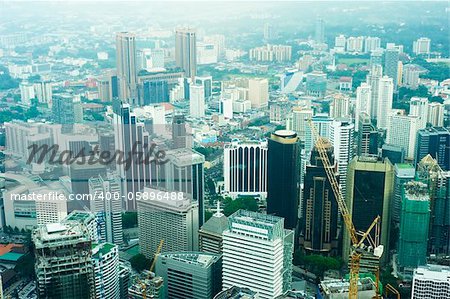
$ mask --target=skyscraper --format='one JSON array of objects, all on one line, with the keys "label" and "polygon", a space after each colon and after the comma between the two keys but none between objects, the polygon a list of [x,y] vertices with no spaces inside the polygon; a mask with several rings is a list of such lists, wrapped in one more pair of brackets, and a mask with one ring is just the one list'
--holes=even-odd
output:
[{"label": "skyscraper", "polygon": [[359,117],[359,130],[357,136],[357,155],[359,156],[376,155],[378,152],[378,133],[375,127],[372,125],[370,117],[366,112],[362,112]]},{"label": "skyscraper", "polygon": [[[175,251],[198,251],[198,231],[199,227],[198,216],[198,204],[190,200],[187,194],[155,189],[145,188],[143,192],[149,195],[149,200],[139,200],[137,203],[139,235],[140,252],[148,258],[153,258],[160,240],[164,240],[162,252]],[[170,199],[173,194],[177,195],[176,200]],[[161,198],[161,200],[150,200],[151,196],[156,199]],[[170,194],[168,198],[166,194]]]},{"label": "skyscraper", "polygon": [[[337,229],[338,211],[337,202],[324,168],[324,165],[315,146],[311,154],[310,165],[306,165],[306,171],[304,181],[304,191],[302,209],[302,222],[300,240],[300,244],[305,251],[313,253],[331,254],[335,255],[338,248],[338,234]],[[334,161],[333,146],[328,142],[326,145],[326,150],[331,166],[336,170],[337,166]]]},{"label": "skyscraper", "polygon": [[333,95],[333,100],[331,105],[330,106],[330,116],[333,118],[341,118],[350,117],[350,97],[347,96],[342,94],[337,94]]},{"label": "skyscraper", "polygon": [[395,90],[397,89],[398,77],[399,56],[399,52],[397,49],[393,48],[391,49],[386,49],[385,54],[384,75],[387,76],[393,80],[393,89]]},{"label": "skyscraper", "polygon": [[351,119],[339,118],[335,119],[330,127],[330,141],[332,146],[334,150],[334,157],[336,161],[337,165],[337,170],[339,174],[340,178],[340,186],[342,194],[346,194],[346,185],[348,165],[354,156],[354,125],[351,121]]},{"label": "skyscraper", "polygon": [[[346,202],[354,224],[357,230],[366,231],[372,222],[377,216],[381,216],[380,237],[380,244],[387,248],[389,245],[389,235],[390,207],[393,194],[393,167],[391,163],[388,159],[380,160],[376,157],[356,157],[350,162],[347,179],[347,185]],[[343,257],[347,259],[349,252],[350,238],[347,230],[344,230],[343,247]],[[388,261],[388,254],[385,253],[380,259],[384,262]]]},{"label": "skyscraper", "polygon": [[435,299],[446,298],[450,297],[450,267],[446,266],[432,265],[428,265],[420,267],[414,270],[412,289],[412,299]]},{"label": "skyscraper", "polygon": [[[53,96],[52,109],[52,113],[54,122],[63,125],[63,131],[71,131],[71,126],[76,123],[81,123],[83,120],[83,111],[80,97],[68,94],[59,94]],[[64,130],[65,126],[68,130]]]},{"label": "skyscraper", "polygon": [[189,87],[189,96],[190,116],[198,118],[202,118],[205,117],[205,108],[206,110],[205,101],[205,96],[204,87],[205,86],[201,85],[190,84]]},{"label": "skyscraper", "polygon": [[117,74],[119,95],[119,99],[128,102],[135,103],[137,100],[137,91],[136,48],[135,42],[136,37],[134,33],[126,32],[120,32],[116,34],[116,44]]},{"label": "skyscraper", "polygon": [[386,76],[383,76],[379,81],[378,97],[377,106],[377,115],[376,113],[377,127],[380,129],[388,129],[388,116],[391,114],[393,101],[393,94],[394,88],[393,79]]},{"label": "skyscraper", "polygon": [[428,109],[427,122],[431,124],[431,126],[436,127],[440,127],[444,126],[444,123],[445,105],[437,102],[433,102],[428,104]]},{"label": "skyscraper", "polygon": [[422,37],[413,42],[413,50],[414,54],[419,55],[426,54],[430,54],[430,48],[431,40],[428,38]]},{"label": "skyscraper", "polygon": [[94,267],[95,279],[95,299],[120,299],[119,278],[119,253],[118,248],[116,245],[109,243],[102,243],[98,244],[93,244],[92,253],[92,259]]},{"label": "skyscraper", "polygon": [[223,233],[228,227],[228,220],[226,216],[220,211],[220,204],[221,203],[217,202],[217,210],[211,218],[202,225],[199,231],[199,249],[201,252],[205,252],[217,254],[222,254],[223,250]]},{"label": "skyscraper", "polygon": [[210,299],[222,289],[222,258],[220,254],[197,252],[166,252],[159,254],[155,269],[156,275],[162,277],[166,287],[163,290],[163,298],[178,299]]},{"label": "skyscraper", "polygon": [[355,115],[355,131],[358,132],[359,130],[359,124],[360,114],[363,112],[370,116],[371,110],[371,102],[372,90],[370,85],[364,82],[357,88],[356,92]]},{"label": "skyscraper", "polygon": [[69,299],[86,298],[93,298],[95,293],[94,272],[92,260],[91,245],[91,241],[87,227],[80,223],[75,221],[67,221],[69,222],[48,224],[40,226],[33,232],[32,238],[35,248],[35,270],[37,281],[36,292],[40,298],[65,298]]},{"label": "skyscraper", "polygon": [[187,146],[187,142],[186,125],[185,116],[182,114],[176,114],[173,116],[172,125],[172,136],[173,148],[175,149],[180,148],[184,148]]},{"label": "skyscraper", "polygon": [[405,158],[414,159],[414,157],[416,146],[416,137],[417,133],[420,128],[420,121],[419,117],[415,116],[409,116],[403,115],[393,114],[388,117],[389,121],[389,125],[387,133],[386,143],[402,147],[405,151],[407,157]]},{"label": "skyscraper", "polygon": [[191,28],[177,28],[175,34],[175,58],[177,66],[184,70],[186,77],[194,79],[196,75],[197,66],[196,43],[196,31]]},{"label": "skyscraper", "polygon": [[418,164],[423,158],[429,154],[435,159],[436,159],[441,168],[445,170],[450,170],[450,132],[448,129],[440,127],[433,128],[428,128],[419,130],[417,134],[417,145],[415,161]]},{"label": "skyscraper", "polygon": [[252,108],[258,108],[265,107],[268,105],[269,93],[269,84],[267,79],[257,78],[251,78],[253,79],[249,79],[248,84],[249,84],[248,99],[250,100]]},{"label": "skyscraper", "polygon": [[318,43],[325,43],[325,22],[322,18],[318,18],[316,19],[315,36],[315,41]]},{"label": "skyscraper", "polygon": [[371,89],[370,113],[368,113],[369,115],[372,119],[376,119],[377,117],[378,110],[379,92],[380,80],[382,76],[382,66],[379,64],[372,64],[368,76],[367,74],[366,82],[370,85]]},{"label": "skyscraper", "polygon": [[233,194],[231,195],[246,194],[262,194],[265,196],[267,192],[267,142],[263,141],[253,141],[242,142],[238,140],[233,140],[232,142],[225,145],[224,148],[224,191]]},{"label": "skyscraper", "polygon": [[430,212],[430,200],[428,192],[428,186],[420,182],[409,182],[404,185],[402,196],[402,203],[400,223],[400,232],[398,246],[398,262],[401,272],[406,273],[410,272],[411,276],[413,269],[426,264],[428,234],[429,230]]},{"label": "skyscraper", "polygon": [[400,223],[401,210],[402,206],[404,184],[410,181],[413,181],[415,177],[415,167],[411,164],[398,163],[394,165],[394,191],[392,203],[391,216],[392,221],[396,224]]},{"label": "skyscraper", "polygon": [[267,213],[285,218],[285,227],[291,229],[297,229],[299,202],[299,195],[300,155],[301,151],[299,139],[295,132],[286,130],[278,130],[273,133],[268,141],[267,180]]},{"label": "skyscraper", "polygon": [[291,289],[292,276],[292,261],[294,234],[293,230],[285,230],[283,224],[283,218],[244,210],[239,210],[229,217],[228,222],[228,228],[223,235],[223,290],[227,289],[233,286],[248,288],[258,293],[260,299],[272,299]]},{"label": "skyscraper", "polygon": [[422,129],[426,127],[428,115],[428,98],[412,97],[410,100],[410,110],[409,115],[411,116],[415,116],[419,117],[419,127]]}]

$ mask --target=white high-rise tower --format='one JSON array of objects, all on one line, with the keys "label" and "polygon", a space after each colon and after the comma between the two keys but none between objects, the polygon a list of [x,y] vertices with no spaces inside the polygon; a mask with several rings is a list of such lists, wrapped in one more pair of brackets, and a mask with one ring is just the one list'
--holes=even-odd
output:
[{"label": "white high-rise tower", "polygon": [[383,75],[379,82],[378,96],[377,111],[377,127],[381,129],[388,129],[388,117],[391,113],[392,109],[393,98],[393,94],[394,86],[393,79]]}]

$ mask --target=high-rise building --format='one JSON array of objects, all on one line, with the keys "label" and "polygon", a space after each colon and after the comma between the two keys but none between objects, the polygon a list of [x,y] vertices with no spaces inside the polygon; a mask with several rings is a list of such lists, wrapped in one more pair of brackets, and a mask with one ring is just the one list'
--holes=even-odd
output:
[{"label": "high-rise building", "polygon": [[119,298],[121,299],[125,299],[129,298],[128,295],[129,295],[128,290],[130,283],[131,269],[131,265],[126,262],[119,262],[119,269],[118,273],[119,285]]},{"label": "high-rise building", "polygon": [[205,99],[210,99],[212,95],[212,76],[196,76],[194,81],[196,85],[202,85],[204,88],[204,95]]},{"label": "high-rise building", "polygon": [[[324,113],[316,113],[311,119],[312,124],[315,128],[319,136],[326,138],[330,138],[330,129],[333,119]],[[309,126],[310,125],[306,125],[305,142],[305,150],[306,156],[309,160],[309,153],[311,152],[315,142],[314,137]]]},{"label": "high-rise building", "polygon": [[396,163],[394,166],[394,191],[392,203],[391,214],[391,218],[394,223],[399,224],[400,220],[403,197],[403,190],[404,184],[410,181],[413,181],[415,177],[415,167],[411,164],[400,163]]},{"label": "high-rise building", "polygon": [[300,163],[300,157],[301,149],[299,139],[294,131],[278,130],[273,133],[268,141],[267,168],[267,213],[285,218],[285,227],[291,229],[297,229],[299,203]]},{"label": "high-rise building", "polygon": [[92,242],[98,242],[98,231],[97,222],[93,213],[87,210],[77,210],[73,211],[62,220],[61,223],[71,222],[74,221],[79,223],[83,225],[87,230],[89,237]]},{"label": "high-rise building", "polygon": [[198,118],[202,118],[205,117],[205,108],[206,110],[205,101],[205,95],[204,86],[202,85],[198,85],[190,84],[189,89],[190,116]]},{"label": "high-rise building", "polygon": [[109,242],[120,246],[123,242],[122,219],[122,195],[120,185],[120,181],[116,178],[104,178],[101,176],[96,177],[89,178],[89,191],[93,199],[90,203],[90,209],[96,216],[96,220],[98,224],[99,234],[99,242]]},{"label": "high-rise building", "polygon": [[75,123],[81,123],[83,120],[83,110],[81,104],[81,100],[79,96],[75,96],[68,94],[59,94],[53,96],[52,109],[52,113],[55,123],[66,125],[72,125]]},{"label": "high-rise building", "polygon": [[[305,251],[313,253],[329,254],[334,255],[337,253],[338,245],[338,233],[337,229],[338,213],[337,201],[326,173],[324,165],[316,147],[314,147],[311,156],[310,165],[306,166],[304,182],[301,227],[300,244]],[[337,165],[335,164],[332,144],[327,141],[326,146],[327,155],[332,168],[336,171]]]},{"label": "high-rise building", "polygon": [[166,287],[163,290],[163,294],[162,298],[179,299],[210,299],[222,289],[221,273],[222,271],[222,258],[220,254],[207,253],[201,252],[166,252],[159,254],[155,269],[156,275],[162,277]]},{"label": "high-rise building", "polygon": [[397,90],[398,78],[398,68],[399,56],[399,52],[398,50],[394,48],[395,49],[386,49],[385,54],[384,75],[387,76],[392,79],[393,85],[393,90]]},{"label": "high-rise building", "polygon": [[351,36],[347,38],[346,50],[347,52],[351,52],[362,53],[364,50],[364,38],[363,36],[353,37],[355,36]]},{"label": "high-rise building", "polygon": [[172,135],[173,147],[174,149],[181,148],[186,148],[187,144],[187,140],[186,125],[185,116],[182,114],[176,114],[173,116],[172,125]]},{"label": "high-rise building", "polygon": [[362,112],[359,116],[359,125],[358,123],[359,130],[357,136],[357,155],[359,156],[376,155],[378,152],[378,132],[374,126],[372,125],[371,120],[369,114]]},{"label": "high-rise building", "polygon": [[267,192],[267,142],[263,141],[252,141],[242,142],[238,140],[233,140],[232,142],[224,145],[224,191],[233,195],[246,194],[262,194],[265,196]]},{"label": "high-rise building", "polygon": [[370,85],[371,89],[370,113],[368,113],[369,115],[372,119],[376,119],[377,117],[378,110],[379,92],[380,81],[382,77],[382,66],[379,64],[372,64],[368,76],[367,74],[366,82]]},{"label": "high-rise building", "polygon": [[378,50],[373,50],[370,54],[370,60],[369,65],[371,68],[375,65],[377,65],[382,66],[384,51],[383,49],[376,49]]},{"label": "high-rise building", "polygon": [[433,102],[428,104],[428,111],[427,122],[431,124],[431,126],[436,127],[443,127],[444,125],[444,114],[445,108],[444,104],[442,104],[437,102]]},{"label": "high-rise building", "polygon": [[320,97],[324,97],[326,93],[327,87],[327,74],[320,71],[314,71],[312,72],[307,74],[306,77],[306,92],[308,96]]},{"label": "high-rise building", "polygon": [[334,157],[336,161],[337,165],[337,170],[339,174],[340,178],[340,187],[342,194],[346,194],[346,184],[348,165],[355,155],[354,150],[354,125],[351,121],[351,119],[339,118],[333,121],[330,127],[330,141],[332,146],[334,150]]},{"label": "high-rise building", "polygon": [[102,243],[98,244],[93,244],[92,249],[92,261],[94,266],[95,280],[95,299],[120,299],[119,278],[119,255],[118,248],[116,245],[109,243]]},{"label": "high-rise building", "polygon": [[95,290],[93,262],[92,262],[91,241],[87,227],[80,223],[75,221],[69,221],[62,223],[56,223],[39,226],[32,234],[32,238],[35,248],[35,253],[36,259],[35,264],[36,282],[37,280],[36,292],[40,298],[66,298],[70,299],[85,298],[94,298]]},{"label": "high-rise building", "polygon": [[19,85],[20,92],[21,98],[21,103],[28,106],[31,105],[31,100],[35,98],[35,90],[33,84],[27,81],[22,81]]},{"label": "high-rise building", "polygon": [[147,80],[142,82],[139,89],[139,96],[140,102],[144,105],[148,105],[166,102],[169,102],[169,85],[167,80]]},{"label": "high-rise building", "polygon": [[52,103],[52,83],[48,81],[40,81],[35,83],[34,84],[35,96],[38,100],[39,103],[46,104],[50,107],[51,107]]},{"label": "high-rise building", "polygon": [[424,183],[412,181],[404,184],[400,223],[400,231],[398,245],[398,263],[400,267],[400,271],[404,273],[412,272],[414,268],[421,266],[426,264],[427,252],[427,245],[429,228],[430,214],[430,200],[428,190],[428,186]]},{"label": "high-rise building", "polygon": [[50,187],[39,187],[35,189],[29,191],[36,196],[41,197],[41,199],[35,201],[35,209],[37,225],[41,225],[60,222],[62,220],[67,216],[67,197],[64,190],[58,188],[54,188]]},{"label": "high-rise building", "polygon": [[222,254],[223,250],[223,233],[228,227],[228,220],[226,216],[220,211],[220,204],[221,203],[217,202],[217,210],[209,220],[204,223],[201,227],[199,231],[199,249],[201,252],[205,252],[217,254]]},{"label": "high-rise building", "polygon": [[409,115],[411,116],[415,116],[419,117],[419,127],[421,128],[425,128],[427,124],[428,112],[428,98],[412,97],[410,100],[410,110]]},{"label": "high-rise building", "polygon": [[253,48],[249,50],[249,59],[253,61],[272,62],[276,61],[281,63],[290,61],[292,57],[292,47],[287,45],[275,45],[267,44],[267,45],[260,47]]},{"label": "high-rise building", "polygon": [[365,113],[370,117],[371,109],[371,102],[372,90],[370,85],[366,83],[363,82],[359,87],[357,87],[356,93],[355,114],[355,131],[358,132],[359,130],[359,124],[360,114],[364,112]]},{"label": "high-rise building", "polygon": [[450,132],[448,129],[440,127],[436,127],[432,128],[428,128],[419,130],[417,134],[417,145],[415,161],[417,163],[429,154],[435,159],[436,159],[440,167],[445,170],[450,170]]},{"label": "high-rise building", "polygon": [[335,37],[335,49],[340,52],[344,52],[345,51],[346,43],[346,37],[342,34]]},{"label": "high-rise building", "polygon": [[414,157],[416,146],[416,136],[419,129],[421,129],[418,116],[410,116],[394,114],[391,114],[388,119],[389,126],[387,131],[387,135],[386,142],[389,144],[399,146],[404,149],[406,154],[406,158],[410,159],[414,159]]},{"label": "high-rise building", "polygon": [[267,79],[257,78],[253,78],[248,81],[249,87],[248,98],[250,101],[253,108],[258,108],[265,107],[268,105],[269,93],[269,84]]},{"label": "high-rise building", "polygon": [[316,19],[315,36],[315,41],[318,43],[325,43],[325,22],[322,18],[318,18]]},{"label": "high-rise building", "polygon": [[[137,205],[139,234],[140,251],[148,258],[153,258],[160,240],[164,240],[162,252],[175,251],[198,251],[198,231],[199,227],[198,218],[198,204],[191,201],[183,192],[167,191],[145,188],[142,194],[148,194],[148,200],[139,200]],[[176,196],[176,200],[169,199],[174,195]],[[151,200],[151,198],[160,199],[162,200]]]},{"label": "high-rise building", "polygon": [[413,42],[413,50],[414,54],[419,55],[426,54],[430,54],[430,48],[431,40],[428,38],[422,37]]},{"label": "high-rise building", "polygon": [[197,49],[196,40],[196,31],[191,28],[177,28],[175,34],[175,55],[176,65],[182,69],[183,69],[185,73],[185,77],[191,78],[193,79],[196,75],[197,66],[197,62],[196,47]]},{"label": "high-rise building", "polygon": [[307,132],[308,126],[308,120],[313,118],[313,110],[309,108],[300,106],[298,107],[293,107],[292,112],[292,116],[290,120],[289,118],[290,124],[288,129],[295,131],[301,140],[305,140],[306,130]]},{"label": "high-rise building", "polygon": [[350,117],[350,97],[347,96],[342,94],[337,94],[333,96],[332,104],[330,106],[330,116],[333,118],[345,118]]},{"label": "high-rise building", "polygon": [[116,34],[116,47],[117,71],[118,89],[119,93],[118,96],[120,100],[133,103],[137,100],[137,73],[136,66],[137,68],[136,53],[136,37],[134,33],[126,32],[120,32]]},{"label": "high-rise building", "polygon": [[[378,97],[377,104],[377,114],[376,112],[377,127],[380,129],[388,129],[388,116],[391,114],[393,101],[393,94],[394,88],[393,79],[386,76],[383,76],[379,81]],[[375,117],[372,114],[371,117]]]},{"label": "high-rise building", "polygon": [[[388,159],[380,160],[376,157],[356,157],[350,162],[347,179],[347,185],[346,202],[354,224],[357,230],[366,231],[377,216],[381,216],[380,237],[380,244],[387,248],[389,245],[389,233],[390,209],[393,192],[393,167],[391,163]],[[347,230],[344,230],[343,245],[343,256],[346,260],[349,254],[350,238]],[[388,261],[388,254],[384,254],[380,260],[384,262]]]},{"label": "high-rise building", "polygon": [[410,89],[417,89],[419,85],[419,76],[421,72],[421,69],[416,65],[411,64],[407,64],[403,66],[402,83],[401,85]]},{"label": "high-rise building", "polygon": [[264,299],[271,299],[276,297],[291,289],[292,260],[294,235],[294,231],[284,229],[283,218],[244,210],[239,210],[228,218],[228,228],[223,234],[223,290],[227,289],[233,286],[244,288],[248,288],[258,293],[259,298]]},{"label": "high-rise building", "polygon": [[388,158],[391,162],[392,164],[403,163],[404,163],[406,154],[404,148],[400,146],[388,144],[386,142],[384,145],[383,143],[381,150],[381,154],[382,158]]},{"label": "high-rise building", "polygon": [[411,299],[437,299],[446,298],[450,297],[450,267],[446,266],[432,265],[426,265],[428,266],[419,267],[414,271],[412,287]]},{"label": "high-rise building", "polygon": [[378,49],[381,48],[381,39],[378,37],[373,37],[369,36],[365,38],[364,48],[364,52],[369,53]]}]

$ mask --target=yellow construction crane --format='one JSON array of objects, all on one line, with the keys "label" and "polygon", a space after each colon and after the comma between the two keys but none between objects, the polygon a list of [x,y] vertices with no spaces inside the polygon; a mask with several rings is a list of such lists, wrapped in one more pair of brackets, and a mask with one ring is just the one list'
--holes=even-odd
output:
[{"label": "yellow construction crane", "polygon": [[[157,259],[162,249],[164,243],[164,239],[162,239],[159,244],[155,253],[154,256],[152,263],[149,269],[149,272],[147,276],[146,281],[150,280],[151,276],[151,274],[156,264]],[[147,286],[146,283],[145,283],[140,280],[139,280],[142,290],[142,295],[143,299],[146,299],[147,297],[146,290]]]},{"label": "yellow construction crane", "polygon": [[400,299],[400,295],[399,291],[392,286],[393,285],[387,284],[385,287],[385,292],[387,297],[389,293],[389,292],[396,295],[397,299]]},{"label": "yellow construction crane", "polygon": [[[331,186],[337,202],[339,210],[343,219],[346,228],[350,236],[352,246],[349,264],[350,271],[349,280],[349,299],[357,299],[360,262],[362,255],[362,246],[366,239],[373,241],[374,245],[378,246],[378,236],[376,236],[374,241],[370,234],[373,228],[376,227],[378,232],[378,225],[380,221],[379,215],[371,224],[366,232],[360,232],[356,230],[352,220],[352,216],[348,209],[342,194],[334,172],[328,157],[326,149],[327,141],[319,135],[311,119],[308,119],[308,124],[311,130],[315,144],[324,167],[326,174]],[[378,289],[376,291],[378,295]]]}]

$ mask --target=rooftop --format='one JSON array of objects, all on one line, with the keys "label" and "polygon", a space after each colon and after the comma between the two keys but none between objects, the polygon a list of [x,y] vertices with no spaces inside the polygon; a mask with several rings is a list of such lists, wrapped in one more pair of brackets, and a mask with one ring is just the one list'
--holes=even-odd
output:
[{"label": "rooftop", "polygon": [[168,252],[166,253],[162,253],[159,257],[163,259],[169,259],[199,266],[203,268],[207,268],[214,263],[219,260],[221,256],[216,254],[199,252]]},{"label": "rooftop", "polygon": [[417,279],[421,279],[439,281],[450,281],[450,267],[431,264],[426,265],[428,266],[422,266],[415,269],[414,274],[414,280]]}]

